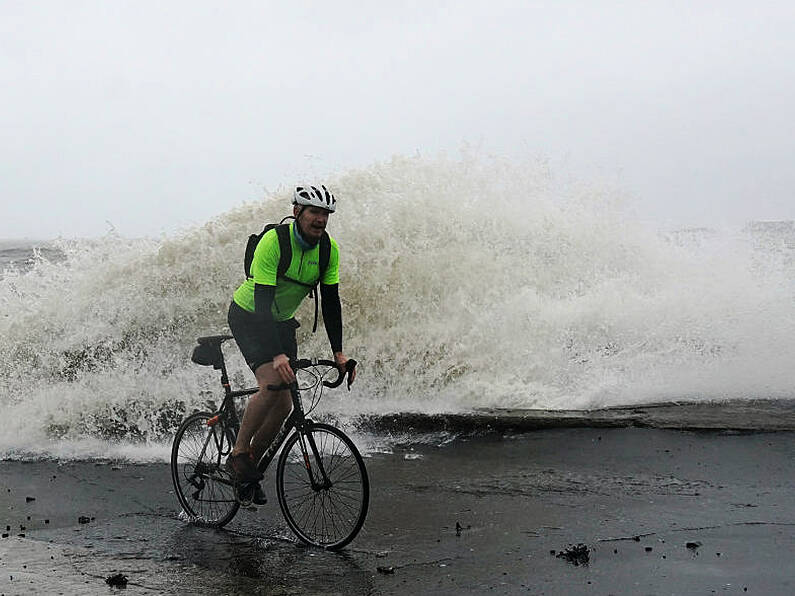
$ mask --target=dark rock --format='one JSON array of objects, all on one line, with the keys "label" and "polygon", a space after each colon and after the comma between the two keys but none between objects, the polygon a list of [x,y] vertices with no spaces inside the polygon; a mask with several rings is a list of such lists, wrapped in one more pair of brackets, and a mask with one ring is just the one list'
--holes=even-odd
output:
[{"label": "dark rock", "polygon": [[116,587],[126,587],[128,582],[128,578],[124,575],[120,573],[110,576],[105,580],[108,585]]},{"label": "dark rock", "polygon": [[647,546],[646,548],[645,546],[645,551],[648,552],[652,552],[653,548],[649,546]]},{"label": "dark rock", "polygon": [[698,547],[702,546],[702,543],[698,541],[691,541],[686,543],[686,548],[687,548],[691,550],[696,550]]},{"label": "dark rock", "polygon": [[82,524],[86,524],[90,522],[91,520],[92,519],[87,516],[79,516],[78,521],[78,523]]},{"label": "dark rock", "polygon": [[589,549],[585,544],[580,543],[575,546],[571,545],[567,548],[556,555],[556,558],[561,558],[576,566],[582,565],[586,567],[589,563]]},{"label": "dark rock", "polygon": [[26,502],[28,502],[28,503],[36,500],[36,497],[26,496]]},{"label": "dark rock", "polygon": [[395,570],[395,567],[391,566],[378,566],[377,569],[378,572],[384,574],[394,574]]},{"label": "dark rock", "polygon": [[2,536],[2,538],[6,538],[10,535],[7,533],[3,533]]}]

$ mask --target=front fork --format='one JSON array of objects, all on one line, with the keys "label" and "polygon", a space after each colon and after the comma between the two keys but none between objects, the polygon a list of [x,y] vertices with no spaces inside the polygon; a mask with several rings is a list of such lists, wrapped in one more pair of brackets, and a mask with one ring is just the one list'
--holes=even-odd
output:
[{"label": "front fork", "polygon": [[[312,488],[315,492],[322,490],[332,488],[332,483],[326,473],[323,461],[318,451],[311,428],[311,425],[307,424],[297,430],[305,468],[309,477]],[[313,460],[315,463],[314,468],[312,464]]]}]

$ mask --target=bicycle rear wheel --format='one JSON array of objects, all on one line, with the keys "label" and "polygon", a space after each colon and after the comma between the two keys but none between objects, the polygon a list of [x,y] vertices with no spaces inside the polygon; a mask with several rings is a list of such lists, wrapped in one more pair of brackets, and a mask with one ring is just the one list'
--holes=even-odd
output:
[{"label": "bicycle rear wheel", "polygon": [[172,478],[178,499],[184,510],[193,521],[221,528],[230,521],[238,511],[240,504],[236,497],[234,484],[228,472],[224,469],[223,462],[230,452],[234,443],[232,433],[219,421],[212,426],[208,426],[208,420],[214,416],[210,413],[202,412],[190,415],[178,429],[172,446],[171,463]]},{"label": "bicycle rear wheel", "polygon": [[363,525],[369,505],[369,481],[363,460],[353,442],[339,429],[326,424],[312,423],[300,431],[296,431],[286,442],[279,459],[277,470],[277,493],[280,506],[290,528],[300,539],[308,544],[332,550],[342,548],[355,537]]}]

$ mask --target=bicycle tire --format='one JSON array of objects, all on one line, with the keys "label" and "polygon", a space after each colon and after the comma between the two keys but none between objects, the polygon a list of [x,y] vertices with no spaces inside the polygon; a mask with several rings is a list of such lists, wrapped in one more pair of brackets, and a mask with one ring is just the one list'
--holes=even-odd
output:
[{"label": "bicycle tire", "polygon": [[223,527],[234,517],[240,506],[231,477],[224,468],[223,464],[233,445],[234,441],[232,432],[219,421],[212,426],[208,426],[207,421],[214,415],[207,412],[199,412],[191,415],[181,424],[175,435],[171,456],[171,473],[176,494],[180,504],[191,521],[214,527]]},{"label": "bicycle tire", "polygon": [[[277,466],[277,494],[280,506],[288,526],[304,543],[335,551],[345,546],[357,535],[364,523],[369,504],[369,481],[363,459],[352,441],[340,430],[332,426],[320,423],[312,423],[289,437],[282,450]],[[299,438],[308,434],[312,434],[327,475],[332,485],[326,488],[313,488],[308,475]],[[319,474],[316,457],[307,444],[313,474]]]}]

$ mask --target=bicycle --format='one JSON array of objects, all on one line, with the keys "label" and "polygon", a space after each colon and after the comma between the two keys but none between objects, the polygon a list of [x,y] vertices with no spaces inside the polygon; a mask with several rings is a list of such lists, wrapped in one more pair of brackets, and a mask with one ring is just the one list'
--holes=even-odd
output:
[{"label": "bicycle", "polygon": [[[347,371],[338,371],[338,378],[332,382],[323,380],[324,375],[337,367],[333,361],[300,359],[291,362],[294,372],[303,371],[306,382],[267,386],[269,390],[290,389],[294,408],[256,466],[263,474],[282,447],[276,470],[276,490],[280,507],[288,526],[303,543],[331,550],[340,549],[352,541],[363,525],[369,505],[369,480],[362,457],[353,442],[339,429],[327,424],[315,422],[305,415],[300,391],[315,390],[308,414],[318,403],[324,387],[338,387],[347,374],[349,389],[355,361],[350,359]],[[191,360],[220,370],[225,395],[220,407],[216,412],[195,412],[183,421],[175,435],[171,456],[172,479],[179,502],[192,521],[219,528],[231,522],[241,505],[249,505],[251,501],[241,500],[238,488],[223,464],[234,446],[240,423],[233,399],[258,392],[258,388],[231,390],[221,344],[233,336],[227,335],[200,337]]]}]

